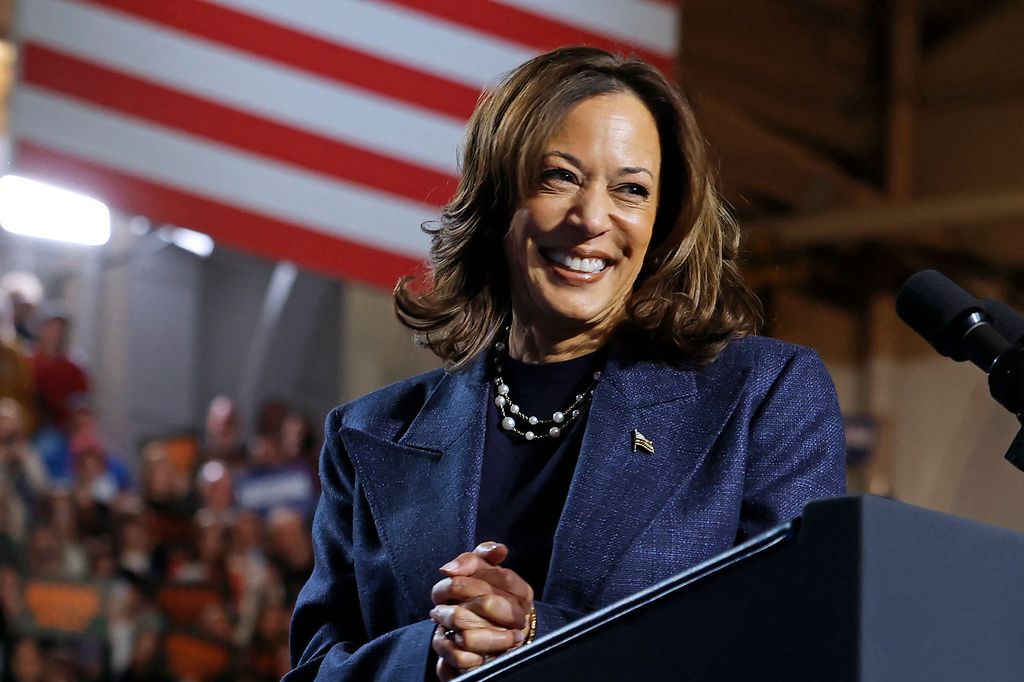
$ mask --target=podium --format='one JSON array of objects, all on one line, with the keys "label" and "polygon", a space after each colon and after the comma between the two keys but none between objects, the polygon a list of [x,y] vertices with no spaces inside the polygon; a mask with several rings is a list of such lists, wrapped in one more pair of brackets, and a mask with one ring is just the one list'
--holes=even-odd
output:
[{"label": "podium", "polygon": [[1024,534],[876,497],[866,496],[811,501],[801,517],[663,582],[594,613],[459,678],[460,682],[518,682],[630,680],[733,681],[991,682],[1024,680]]}]

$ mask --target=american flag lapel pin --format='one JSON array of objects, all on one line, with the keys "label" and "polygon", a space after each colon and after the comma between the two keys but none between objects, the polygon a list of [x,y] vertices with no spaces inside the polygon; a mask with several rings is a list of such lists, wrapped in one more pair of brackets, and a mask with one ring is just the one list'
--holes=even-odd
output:
[{"label": "american flag lapel pin", "polygon": [[653,440],[646,438],[639,430],[635,429],[632,432],[632,452],[636,453],[639,449],[651,454],[655,453]]}]

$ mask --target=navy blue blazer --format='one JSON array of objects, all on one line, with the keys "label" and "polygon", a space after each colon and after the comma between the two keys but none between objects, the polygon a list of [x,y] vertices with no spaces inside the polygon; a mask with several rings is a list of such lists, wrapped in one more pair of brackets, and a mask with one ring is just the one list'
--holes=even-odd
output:
[{"label": "navy blue blazer", "polygon": [[[832,382],[814,351],[755,336],[731,342],[715,362],[697,369],[681,369],[654,362],[629,362],[612,354],[595,391],[576,469],[556,532],[546,588],[536,603],[540,635],[678,572],[799,514],[806,500],[844,493],[844,435]],[[284,680],[433,680],[430,664],[430,591],[442,564],[473,546],[487,410],[492,408],[483,357],[458,373],[435,370],[382,389],[334,410],[328,418],[321,467],[323,490],[314,521],[315,568],[298,599],[291,630],[292,671]],[[655,454],[631,451],[631,433],[635,428],[654,442]]]}]

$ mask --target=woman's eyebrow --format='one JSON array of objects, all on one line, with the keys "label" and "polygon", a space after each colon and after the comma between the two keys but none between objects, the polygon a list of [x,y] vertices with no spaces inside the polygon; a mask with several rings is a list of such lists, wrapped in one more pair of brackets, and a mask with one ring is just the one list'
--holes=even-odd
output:
[{"label": "woman's eyebrow", "polygon": [[581,169],[582,165],[580,160],[576,157],[570,153],[557,150],[547,152],[548,155],[562,158],[568,161],[572,164]]},{"label": "woman's eyebrow", "polygon": [[653,173],[645,167],[623,167],[619,169],[619,175],[639,174],[637,173],[647,174],[653,182],[654,178]]}]

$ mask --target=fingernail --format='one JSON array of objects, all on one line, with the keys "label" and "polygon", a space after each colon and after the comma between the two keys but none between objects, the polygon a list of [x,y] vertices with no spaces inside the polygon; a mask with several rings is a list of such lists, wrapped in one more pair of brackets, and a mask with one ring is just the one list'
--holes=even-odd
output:
[{"label": "fingernail", "polygon": [[459,563],[456,559],[447,563],[440,567],[440,571],[444,572],[453,571],[459,568]]},{"label": "fingernail", "polygon": [[514,641],[517,643],[522,642],[525,638],[525,634],[520,630],[515,630],[513,634]]},{"label": "fingernail", "polygon": [[492,551],[498,547],[498,543],[494,542],[486,542],[479,545],[479,548],[483,551],[488,552]]}]

